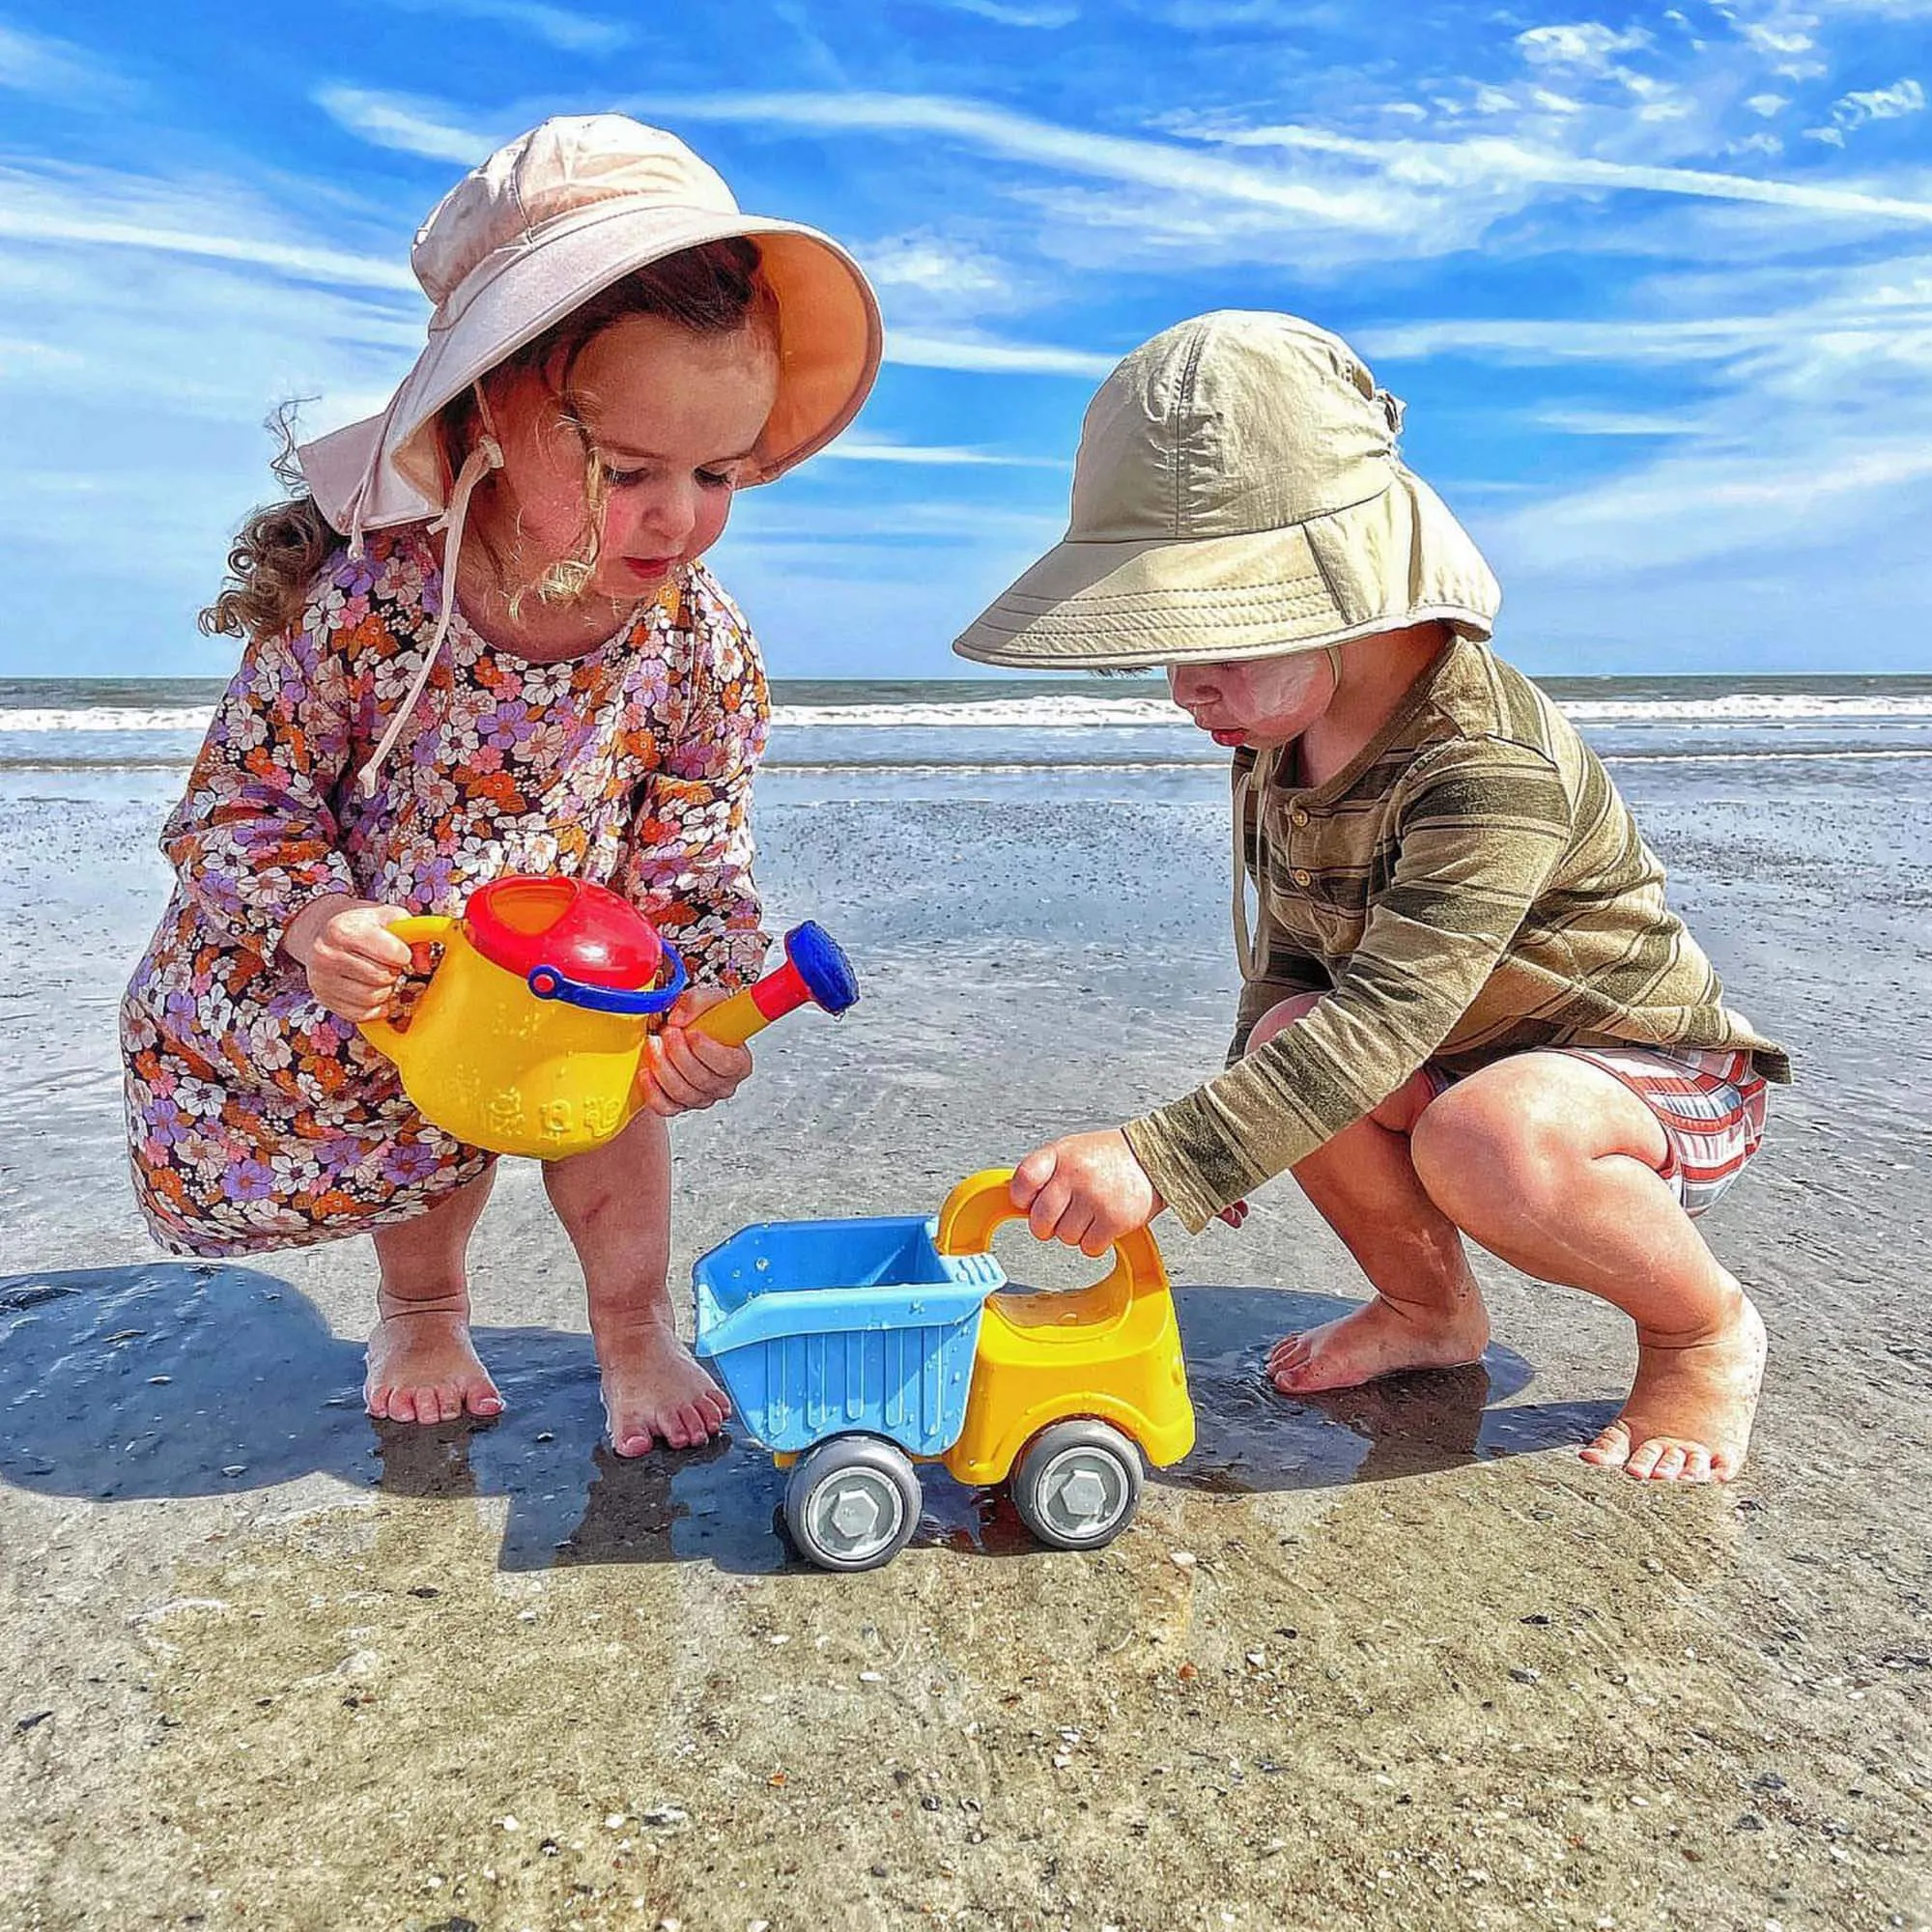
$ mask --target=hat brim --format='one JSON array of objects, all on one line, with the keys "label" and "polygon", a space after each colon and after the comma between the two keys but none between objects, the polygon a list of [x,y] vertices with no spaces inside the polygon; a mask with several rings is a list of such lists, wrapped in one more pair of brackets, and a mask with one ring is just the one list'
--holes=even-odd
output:
[{"label": "hat brim", "polygon": [[769,481],[823,447],[850,424],[869,391],[882,359],[883,330],[876,300],[857,262],[828,237],[799,224],[708,209],[640,208],[612,198],[553,226],[536,244],[506,251],[479,268],[431,323],[428,342],[384,412],[304,445],[298,454],[305,480],[328,522],[345,531],[351,519],[372,528],[419,520],[442,508],[442,465],[431,432],[437,413],[483,375],[628,273],[690,248],[739,236],[755,242],[779,310],[780,393],[757,444],[755,482]]},{"label": "hat brim", "polygon": [[1177,663],[1262,658],[1307,651],[1431,620],[1446,621],[1463,636],[1484,640],[1492,635],[1501,590],[1473,541],[1427,485],[1402,468],[1377,497],[1293,526],[1222,537],[1118,542],[1064,541],[1026,572],[953,641],[956,654],[1002,668],[1065,669],[1142,668]]}]

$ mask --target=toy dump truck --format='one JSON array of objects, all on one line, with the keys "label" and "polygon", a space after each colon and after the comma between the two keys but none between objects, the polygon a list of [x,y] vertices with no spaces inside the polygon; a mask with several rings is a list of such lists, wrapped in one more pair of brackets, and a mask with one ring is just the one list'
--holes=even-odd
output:
[{"label": "toy dump truck", "polygon": [[858,1572],[890,1563],[915,1533],[923,1500],[916,1464],[938,1461],[961,1483],[985,1487],[1008,1481],[1017,1512],[1039,1542],[1065,1550],[1102,1547],[1130,1522],[1143,1489],[1143,1461],[1166,1467],[1192,1448],[1194,1424],[1167,1275],[1155,1240],[1144,1228],[1122,1238],[1105,1278],[1075,1293],[1010,1292],[990,1242],[1001,1224],[1020,1217],[1010,1202],[1011,1170],[986,1170],[956,1185],[938,1215],[755,1224],[696,1262],[697,1352],[717,1373],[745,1426],[788,1471],[783,1519],[799,1552],[824,1569]]}]

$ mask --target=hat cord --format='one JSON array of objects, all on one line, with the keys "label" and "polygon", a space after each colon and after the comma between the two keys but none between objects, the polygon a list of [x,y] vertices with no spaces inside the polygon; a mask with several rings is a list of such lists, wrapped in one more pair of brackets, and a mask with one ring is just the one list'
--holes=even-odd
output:
[{"label": "hat cord", "polygon": [[475,388],[484,431],[475,446],[467,455],[455,480],[446,509],[427,526],[430,532],[446,531],[441,572],[440,608],[432,639],[406,696],[357,777],[357,786],[365,797],[373,793],[378,774],[420,698],[442,648],[454,614],[459,554],[471,495],[490,471],[502,468],[504,458],[480,384]]},{"label": "hat cord", "polygon": [[[1268,789],[1279,754],[1278,748],[1268,747],[1258,753],[1253,766],[1236,777],[1233,801],[1233,922],[1236,957],[1244,981],[1264,978],[1271,915],[1264,883],[1264,823]],[[1256,805],[1256,890],[1259,928],[1251,931],[1246,900],[1247,856],[1245,833],[1246,808],[1251,795]]]},{"label": "hat cord", "polygon": [[[1269,746],[1258,752],[1253,766],[1235,780],[1233,812],[1233,919],[1237,961],[1245,980],[1264,978],[1271,914],[1264,884],[1264,835],[1267,798],[1283,747]],[[1256,890],[1260,928],[1251,932],[1246,902],[1245,808],[1250,794],[1256,799]],[[1341,685],[1344,670],[1341,646],[1331,643],[1322,646],[1336,689]]]}]

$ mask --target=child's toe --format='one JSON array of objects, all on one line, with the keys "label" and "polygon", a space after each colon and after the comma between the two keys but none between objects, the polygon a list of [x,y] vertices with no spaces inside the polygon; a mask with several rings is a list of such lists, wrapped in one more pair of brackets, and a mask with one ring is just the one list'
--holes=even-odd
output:
[{"label": "child's toe", "polygon": [[1598,1466],[1613,1468],[1625,1465],[1631,1455],[1631,1440],[1628,1429],[1619,1421],[1609,1425],[1589,1444],[1579,1452],[1581,1459]]}]

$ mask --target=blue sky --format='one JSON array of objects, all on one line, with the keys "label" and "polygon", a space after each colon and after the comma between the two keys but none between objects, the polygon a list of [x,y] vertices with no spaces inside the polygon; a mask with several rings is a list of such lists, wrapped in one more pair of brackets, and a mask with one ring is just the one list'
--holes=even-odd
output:
[{"label": "blue sky", "polygon": [[406,271],[412,229],[460,171],[546,114],[620,108],[677,129],[726,176],[746,208],[817,223],[852,245],[876,278],[889,322],[888,368],[839,450],[740,500],[715,562],[756,624],[777,675],[951,675],[950,637],[1064,527],[1069,459],[1086,398],[1120,355],[1181,316],[1219,306],[1286,307],[1346,333],[1409,406],[1405,449],[1484,543],[1506,587],[1499,647],[1533,671],[1932,670],[1932,0],[1712,0],[1575,9],[1395,0],[747,0],[671,7],[514,0],[344,0],[326,8],[93,4],[8,12],[0,0],[0,530],[13,565],[0,637],[0,674],[225,673],[235,645],[194,634],[234,524],[267,491],[265,413],[297,395],[312,430],[377,409],[419,343],[424,307]]}]

